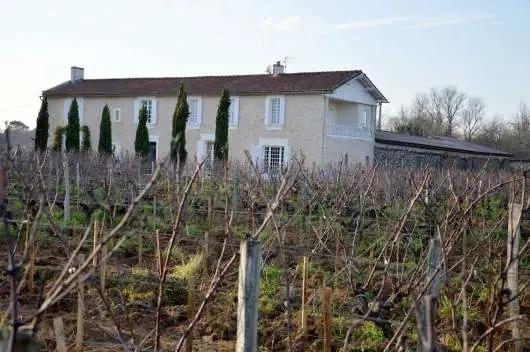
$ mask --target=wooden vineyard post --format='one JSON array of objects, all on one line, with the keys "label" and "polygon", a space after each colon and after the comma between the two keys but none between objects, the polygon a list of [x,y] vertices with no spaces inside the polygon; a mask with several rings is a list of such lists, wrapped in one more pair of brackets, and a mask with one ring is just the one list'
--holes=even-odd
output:
[{"label": "wooden vineyard post", "polygon": [[26,254],[29,249],[30,232],[30,220],[29,219],[24,221],[24,222],[26,225],[25,243],[25,248]]},{"label": "wooden vineyard post", "polygon": [[64,331],[64,326],[63,322],[62,317],[57,317],[53,319],[53,321],[54,331],[56,339],[56,351],[59,352],[67,352],[66,339]]},{"label": "wooden vineyard post", "polygon": [[323,322],[323,352],[332,352],[332,332],[331,328],[332,320],[331,303],[331,299],[332,289],[329,287],[324,287],[322,290],[322,300]]},{"label": "wooden vineyard post", "polygon": [[141,231],[139,231],[138,234],[138,265],[141,266],[142,264],[143,245],[143,235]]},{"label": "wooden vineyard post", "polygon": [[[437,342],[435,327],[435,322],[437,314],[437,305],[442,279],[442,275],[440,269],[442,258],[442,244],[439,236],[436,234],[434,225],[431,218],[427,219],[430,238],[429,246],[427,256],[426,280],[429,285],[428,291],[420,303],[416,308],[416,312],[418,324],[418,351],[433,351],[437,350]],[[430,199],[430,194],[428,186],[425,190],[424,199],[425,203],[429,205]]]},{"label": "wooden vineyard post", "polygon": [[[84,296],[84,283],[80,278],[78,281],[78,298],[77,317],[76,340],[75,339],[76,345],[76,351],[82,351],[83,347],[84,333],[84,315],[85,311]],[[84,254],[79,254],[78,258],[80,266],[86,260]]]},{"label": "wooden vineyard post", "polygon": [[335,274],[339,272],[341,266],[339,253],[340,251],[340,244],[338,238],[336,238],[335,241],[335,251],[334,266],[334,270]]},{"label": "wooden vineyard post", "polygon": [[208,231],[205,232],[204,237],[203,261],[203,271],[204,275],[208,275],[208,268],[209,264],[208,260],[209,256],[209,233],[210,233],[213,222],[213,206],[214,200],[213,195],[210,195],[208,199],[207,219],[208,223]]},{"label": "wooden vineyard post", "polygon": [[[510,202],[509,207],[508,235],[507,242],[507,270],[506,285],[510,292],[509,313],[510,317],[515,317],[519,315],[520,310],[518,294],[519,290],[518,283],[519,259],[520,223],[522,216],[523,205],[519,203]],[[514,339],[515,352],[519,352],[523,351],[523,344],[521,338],[520,324],[518,320],[516,320],[511,323],[512,338]]]},{"label": "wooden vineyard post", "polygon": [[[106,260],[107,252],[107,244],[104,244],[101,249],[100,266],[100,280],[101,288],[102,292],[105,292],[106,284],[106,266],[107,258]],[[102,238],[103,236],[103,222],[100,227],[100,234]]]},{"label": "wooden vineyard post", "polygon": [[208,274],[209,264],[208,260],[209,254],[209,231],[205,231],[204,234],[203,254],[203,274],[206,276]]},{"label": "wooden vineyard post", "polygon": [[153,196],[153,215],[154,227],[156,230],[157,224],[157,207],[156,196]]},{"label": "wooden vineyard post", "polygon": [[28,281],[27,285],[29,293],[32,294],[34,291],[34,281],[35,249],[35,238],[30,242],[30,221],[28,218],[26,225],[27,225],[26,238],[26,246],[29,259],[28,262]]},{"label": "wooden vineyard post", "polygon": [[161,268],[162,264],[161,263],[160,241],[160,236],[158,228],[155,232],[156,240],[155,256],[158,274],[159,276],[160,277],[162,269]]},{"label": "wooden vineyard post", "polygon": [[308,269],[307,265],[308,259],[305,255],[303,258],[302,275],[302,289],[301,316],[301,320],[302,336],[305,337],[307,333],[307,313],[306,309],[307,289],[307,281]]},{"label": "wooden vineyard post", "polygon": [[[191,322],[193,320],[195,312],[195,294],[194,289],[195,281],[192,275],[188,280],[187,313],[188,322]],[[185,352],[192,352],[193,342],[193,332],[191,329],[185,343]]]},{"label": "wooden vineyard post", "polygon": [[[96,219],[94,222],[93,247],[93,252],[97,251],[96,250],[97,245],[98,241],[98,222]],[[95,255],[93,258],[93,267],[96,268],[97,268],[98,262],[98,255]]]},{"label": "wooden vineyard post", "polygon": [[66,133],[63,133],[62,140],[62,156],[64,175],[65,193],[63,206],[64,210],[64,224],[67,225],[70,218],[70,179],[68,155],[66,151]]},{"label": "wooden vineyard post", "polygon": [[236,352],[253,352],[257,351],[258,300],[259,296],[261,248],[259,241],[251,238],[242,241],[240,247],[240,261],[238,287],[237,329]]}]

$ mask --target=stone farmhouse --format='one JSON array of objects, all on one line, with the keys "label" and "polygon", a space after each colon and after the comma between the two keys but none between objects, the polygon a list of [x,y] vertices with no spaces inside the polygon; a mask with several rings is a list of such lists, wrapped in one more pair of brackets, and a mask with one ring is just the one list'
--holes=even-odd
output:
[{"label": "stone farmhouse", "polygon": [[160,160],[168,154],[170,145],[172,120],[180,84],[187,90],[190,113],[186,129],[187,151],[190,159],[212,161],[216,111],[222,90],[227,87],[231,95],[229,118],[229,155],[232,160],[244,160],[246,150],[266,174],[280,169],[297,153],[303,153],[307,165],[324,166],[346,159],[351,164],[371,165],[375,163],[391,166],[453,166],[469,168],[482,164],[479,160],[494,159],[501,162],[510,157],[509,153],[445,137],[426,138],[403,135],[379,130],[382,104],[389,102],[366,74],[359,70],[286,73],[283,64],[276,62],[269,73],[261,74],[218,76],[141,78],[85,79],[83,68],[72,67],[69,80],[42,92],[48,99],[50,119],[50,132],[67,123],[67,115],[72,101],[75,97],[79,106],[80,123],[89,127],[93,140],[92,145],[98,145],[100,121],[104,105],[108,105],[111,111],[113,145],[117,157],[134,151],[134,141],[140,108],[145,107],[148,112],[148,126],[152,160]]},{"label": "stone farmhouse", "polygon": [[161,159],[169,153],[172,117],[177,100],[178,89],[182,83],[187,91],[190,113],[186,133],[188,155],[200,159],[212,157],[216,112],[221,92],[225,87],[230,91],[231,99],[229,128],[230,158],[234,160],[244,160],[246,149],[262,165],[265,171],[282,167],[298,150],[303,152],[307,165],[322,165],[338,161],[347,154],[351,162],[373,163],[376,117],[386,99],[364,72],[359,70],[316,72],[286,73],[279,62],[273,65],[271,74],[189,77],[102,79],[85,79],[83,68],[71,67],[71,79],[42,93],[48,98],[50,118],[50,131],[66,124],[68,111],[74,96],[79,104],[80,123],[89,127],[93,140],[97,141],[99,137],[99,125],[103,107],[108,104],[112,117],[112,136],[116,154],[134,152],[134,138],[141,106],[148,110],[148,126],[153,159]]}]

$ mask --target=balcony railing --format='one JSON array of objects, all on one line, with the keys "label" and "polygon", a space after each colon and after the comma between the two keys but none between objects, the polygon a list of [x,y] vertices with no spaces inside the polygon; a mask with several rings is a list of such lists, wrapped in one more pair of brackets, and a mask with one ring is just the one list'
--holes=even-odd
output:
[{"label": "balcony railing", "polygon": [[333,137],[350,138],[354,139],[359,138],[372,138],[373,136],[371,129],[367,127],[358,127],[347,125],[334,124],[328,123],[327,126],[327,135]]}]

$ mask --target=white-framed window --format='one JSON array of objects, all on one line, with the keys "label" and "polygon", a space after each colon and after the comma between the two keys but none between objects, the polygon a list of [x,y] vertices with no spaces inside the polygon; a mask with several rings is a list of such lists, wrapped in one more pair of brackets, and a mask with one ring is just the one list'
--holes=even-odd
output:
[{"label": "white-framed window", "polygon": [[140,110],[145,108],[147,112],[147,123],[150,124],[153,122],[152,119],[152,109],[153,103],[151,99],[143,99],[145,100],[141,100]]},{"label": "white-framed window", "polygon": [[201,114],[202,106],[201,107],[202,102],[200,97],[188,97],[189,114],[187,127],[190,128],[196,128],[194,129],[200,128],[202,118]]},{"label": "white-framed window", "polygon": [[280,123],[280,116],[281,102],[279,97],[274,97],[270,99],[270,113],[271,111],[270,117],[270,121],[269,121],[271,125],[279,125]]},{"label": "white-framed window", "polygon": [[239,98],[237,97],[233,97],[230,99],[231,103],[229,109],[229,128],[233,129],[238,127],[239,117]]},{"label": "white-framed window", "polygon": [[275,145],[264,145],[263,148],[263,173],[270,175],[276,175],[280,173],[284,166],[285,162],[285,146]]},{"label": "white-framed window", "polygon": [[121,120],[121,109],[117,108],[115,108],[114,110],[113,108],[112,121],[115,122],[120,122]]},{"label": "white-framed window", "polygon": [[359,127],[363,128],[367,128],[368,126],[368,120],[369,114],[367,109],[363,109],[365,110],[362,110],[360,119],[359,123]]},{"label": "white-framed window", "polygon": [[262,138],[260,137],[257,144],[251,145],[250,152],[251,159],[254,164],[263,174],[270,175],[281,172],[286,166],[290,159],[290,149],[289,140],[285,138]]},{"label": "white-framed window", "polygon": [[284,124],[285,116],[285,98],[282,96],[270,96],[266,98],[265,117],[265,124],[268,129],[281,129]]},{"label": "white-framed window", "polygon": [[[79,122],[81,126],[84,125],[84,99],[81,97],[76,97],[76,99],[78,106],[78,110]],[[73,99],[74,98],[70,97],[65,99],[64,104],[64,121],[65,125],[68,124],[68,115]]]},{"label": "white-framed window", "polygon": [[156,99],[148,97],[143,97],[135,99],[134,114],[134,120],[137,124],[139,120],[139,114],[141,109],[144,108],[147,110],[147,124],[152,125],[156,124],[157,118],[157,103]]}]

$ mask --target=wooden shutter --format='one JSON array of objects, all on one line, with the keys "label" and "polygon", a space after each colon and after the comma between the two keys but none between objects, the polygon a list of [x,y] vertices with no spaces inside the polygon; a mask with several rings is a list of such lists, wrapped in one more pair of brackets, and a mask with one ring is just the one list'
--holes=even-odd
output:
[{"label": "wooden shutter", "polygon": [[63,119],[65,126],[68,122],[68,115],[70,107],[71,104],[73,99],[71,98],[66,98],[64,102],[64,112]]},{"label": "wooden shutter", "polygon": [[250,153],[252,161],[256,167],[260,170],[261,170],[263,158],[262,153],[262,147],[259,145],[252,145],[251,148]]},{"label": "wooden shutter", "polygon": [[141,100],[139,99],[135,99],[134,104],[134,106],[133,115],[134,113],[133,120],[136,123],[140,122],[139,121],[139,112],[141,108]]},{"label": "wooden shutter", "polygon": [[230,127],[234,127],[232,128],[238,127],[239,117],[239,98],[236,97],[231,99],[231,105],[230,107],[232,115],[231,116],[232,122],[230,125]]},{"label": "wooden shutter", "polygon": [[151,111],[151,124],[156,124],[157,122],[157,101],[156,99],[152,99],[151,102],[152,102]]},{"label": "wooden shutter", "polygon": [[199,97],[197,97],[197,125],[200,126],[202,122],[202,99]]},{"label": "wooden shutter", "polygon": [[264,123],[266,126],[270,125],[270,118],[271,114],[270,107],[270,98],[268,97],[266,97],[265,102],[265,106]]}]

